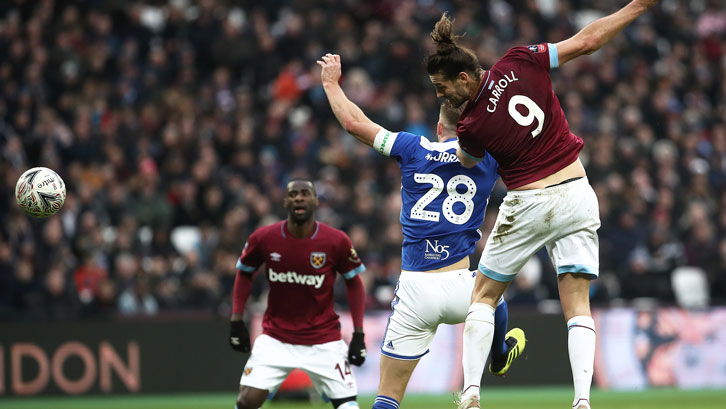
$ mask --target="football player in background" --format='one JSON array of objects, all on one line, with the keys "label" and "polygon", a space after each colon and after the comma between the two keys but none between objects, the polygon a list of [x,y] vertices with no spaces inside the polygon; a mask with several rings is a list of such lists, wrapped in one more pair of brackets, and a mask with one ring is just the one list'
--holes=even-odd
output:
[{"label": "football player in background", "polygon": [[[335,116],[347,132],[382,154],[396,159],[401,170],[402,198],[401,222],[404,239],[402,249],[402,269],[392,305],[392,311],[381,348],[380,383],[373,409],[398,409],[413,371],[420,359],[427,353],[439,324],[457,324],[465,321],[475,278],[469,268],[469,258],[481,236],[478,229],[483,221],[489,196],[497,178],[495,161],[489,156],[471,169],[462,168],[457,159],[455,127],[460,111],[447,104],[442,105],[437,131],[438,142],[432,143],[425,137],[403,132],[390,132],[367,118],[360,108],[348,99],[338,83],[341,75],[341,64],[339,55],[327,54],[317,63],[322,66],[321,77],[323,87]],[[523,331],[517,328],[507,333],[507,306],[501,296],[496,310],[497,332],[493,346],[490,372],[502,376],[523,350],[526,342]]]},{"label": "football player in background", "polygon": [[[364,363],[366,352],[363,329],[365,290],[358,274],[366,269],[345,233],[315,220],[314,213],[318,203],[315,187],[309,179],[293,179],[287,184],[284,203],[289,216],[286,220],[257,229],[249,238],[238,261],[234,289],[229,342],[233,349],[242,352],[250,352],[250,337],[242,318],[245,305],[251,291],[253,275],[262,264],[270,286],[262,333],[256,340],[240,381],[240,387],[236,409],[257,409],[262,405],[270,392],[276,390],[292,369],[298,368],[306,372],[319,392],[329,398],[335,409],[359,408],[356,401],[357,387],[349,363],[359,366]],[[345,278],[345,285],[355,332],[348,347],[341,338],[339,319],[333,308],[334,283],[338,272]]]},{"label": "football player in background", "polygon": [[555,44],[542,44],[512,48],[488,70],[482,69],[472,51],[457,45],[452,22],[444,13],[431,35],[438,48],[427,60],[427,71],[439,97],[444,97],[454,106],[464,106],[457,125],[459,144],[457,155],[463,166],[470,167],[494,157],[499,165],[499,173],[509,191],[501,206],[493,232],[488,238],[481,258],[471,305],[465,323],[463,364],[465,368],[465,386],[459,408],[479,408],[480,381],[495,329],[493,314],[498,299],[527,260],[542,247],[546,247],[557,271],[560,299],[568,330],[568,347],[574,386],[573,408],[589,409],[596,334],[589,303],[589,281],[599,275],[598,229],[600,224],[597,198],[586,177],[585,170],[578,156],[583,144],[582,139],[572,133],[552,87],[549,71],[579,56],[593,53],[639,16],[655,4],[658,0],[634,0],[617,12],[592,22],[571,38]]}]

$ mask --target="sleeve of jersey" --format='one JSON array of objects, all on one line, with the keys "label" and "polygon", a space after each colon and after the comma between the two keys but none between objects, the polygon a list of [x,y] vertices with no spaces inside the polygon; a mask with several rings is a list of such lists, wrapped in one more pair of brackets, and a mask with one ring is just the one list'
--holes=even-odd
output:
[{"label": "sleeve of jersey", "polygon": [[459,124],[457,128],[458,142],[460,148],[463,153],[468,157],[473,160],[477,161],[481,161],[485,158],[486,154],[486,150],[481,146],[479,146],[474,142],[476,138],[472,138],[470,134],[466,128],[463,124]]},{"label": "sleeve of jersey", "polygon": [[559,58],[556,44],[550,43],[541,43],[543,44],[515,47],[510,49],[506,56],[508,56],[512,58],[523,59],[533,63],[545,71],[549,71],[558,67],[559,65]]},{"label": "sleeve of jersey", "polygon": [[343,276],[346,280],[350,280],[359,274],[365,271],[365,267],[354,248],[350,239],[347,235],[342,234],[342,241],[341,239],[339,254],[337,255],[338,261],[337,269]]},{"label": "sleeve of jersey", "polygon": [[233,305],[232,314],[243,314],[245,306],[251,292],[253,280],[252,276],[239,271],[236,275],[233,290]]},{"label": "sleeve of jersey", "polygon": [[252,275],[259,267],[263,261],[261,253],[259,250],[259,245],[260,241],[257,234],[253,233],[245,244],[245,246],[240,257],[237,262],[236,269],[243,274]]},{"label": "sleeve of jersey", "polygon": [[346,291],[351,315],[354,327],[359,328],[363,328],[363,320],[365,308],[365,289],[362,281],[359,276],[356,276],[351,279],[345,281]]},{"label": "sleeve of jersey", "polygon": [[404,163],[408,162],[413,156],[415,149],[413,149],[420,139],[418,136],[405,132],[391,132],[382,128],[378,133],[374,141],[373,148],[380,153],[386,156],[392,157],[397,159]]}]

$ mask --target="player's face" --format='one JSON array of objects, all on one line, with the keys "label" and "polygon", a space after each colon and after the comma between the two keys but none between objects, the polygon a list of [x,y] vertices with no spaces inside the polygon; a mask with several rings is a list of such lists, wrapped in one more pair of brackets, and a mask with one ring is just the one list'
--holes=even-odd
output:
[{"label": "player's face", "polygon": [[310,220],[313,216],[314,210],[318,203],[314,188],[310,182],[306,181],[292,181],[287,185],[286,194],[284,200],[284,207],[287,209],[290,219],[297,224],[302,224]]},{"label": "player's face", "polygon": [[456,79],[452,80],[447,79],[441,74],[436,74],[430,75],[430,79],[436,90],[436,94],[439,98],[444,97],[454,108],[461,106],[469,97],[469,91],[467,85],[468,75],[461,73]]}]

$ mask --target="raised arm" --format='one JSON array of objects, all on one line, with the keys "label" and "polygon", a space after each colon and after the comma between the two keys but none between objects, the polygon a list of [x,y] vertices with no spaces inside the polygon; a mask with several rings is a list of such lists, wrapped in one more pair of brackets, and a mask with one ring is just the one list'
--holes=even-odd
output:
[{"label": "raised arm", "polygon": [[382,127],[370,120],[362,111],[359,107],[347,98],[342,89],[338,83],[341,75],[341,69],[340,56],[328,53],[316,62],[322,67],[321,74],[321,79],[323,87],[335,116],[346,131],[362,142],[372,147],[376,136],[376,135]]},{"label": "raised arm", "polygon": [[619,11],[590,23],[574,36],[556,44],[557,48],[560,66],[569,61],[582,55],[588,55],[593,53],[599,49],[643,13],[656,4],[658,0],[633,0]]}]

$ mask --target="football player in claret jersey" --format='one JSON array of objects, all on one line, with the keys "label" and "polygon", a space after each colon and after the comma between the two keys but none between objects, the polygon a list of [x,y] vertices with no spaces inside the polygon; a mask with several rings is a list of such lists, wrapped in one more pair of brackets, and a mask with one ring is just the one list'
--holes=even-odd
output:
[{"label": "football player in claret jersey", "polygon": [[[313,182],[303,179],[294,179],[287,184],[284,205],[288,213],[286,220],[257,229],[248,239],[238,263],[234,290],[229,342],[233,349],[242,352],[250,352],[250,338],[242,317],[245,305],[251,291],[253,274],[263,265],[270,289],[263,321],[263,333],[256,339],[240,380],[240,388],[236,409],[258,409],[270,392],[276,390],[292,369],[299,368],[306,372],[319,392],[330,398],[335,409],[357,408],[357,387],[349,363],[359,366],[364,362],[366,350],[364,341],[363,324],[365,290],[358,274],[366,269],[345,233],[315,220],[314,213],[318,200]],[[354,331],[349,347],[341,338],[339,318],[333,308],[333,289],[337,273],[344,277]]]},{"label": "football player in claret jersey", "polygon": [[[460,166],[456,154],[455,124],[461,112],[447,104],[442,104],[437,130],[438,142],[431,142],[426,137],[404,132],[390,132],[368,119],[360,109],[346,97],[338,82],[341,75],[341,64],[339,55],[327,54],[318,63],[322,66],[321,81],[334,114],[343,127],[361,142],[396,160],[401,170],[401,184],[402,208],[400,217],[404,239],[402,249],[402,269],[392,305],[392,310],[381,347],[380,383],[373,409],[398,409],[410,378],[420,358],[426,354],[439,324],[458,324],[464,321],[469,306],[474,280],[468,258],[482,236],[478,230],[483,221],[489,195],[497,178],[497,163],[489,156],[470,169]],[[526,342],[523,331],[517,328],[507,332],[507,305],[501,297],[496,310],[495,342],[491,345],[492,361],[489,370],[496,375],[503,375],[509,368],[513,360],[522,353]]]},{"label": "football player in claret jersey", "polygon": [[582,139],[570,132],[568,123],[552,88],[549,71],[579,56],[593,53],[634,20],[655,4],[658,0],[634,0],[617,12],[592,22],[571,38],[558,43],[513,47],[488,70],[482,69],[472,51],[457,45],[452,22],[444,13],[431,35],[436,44],[436,52],[428,57],[427,71],[439,97],[445,97],[453,106],[465,106],[457,124],[459,143],[457,155],[463,166],[470,167],[492,155],[497,160],[501,177],[509,191],[500,208],[493,232],[488,238],[481,259],[464,332],[463,356],[465,385],[459,408],[478,408],[480,380],[494,329],[493,311],[497,300],[527,260],[542,247],[546,248],[557,271],[561,303],[568,329],[568,346],[574,386],[573,408],[590,409],[590,388],[592,379],[595,347],[595,329],[589,306],[589,281],[599,275],[598,229],[600,225],[597,198],[586,177],[584,168],[578,157],[583,145]]}]

